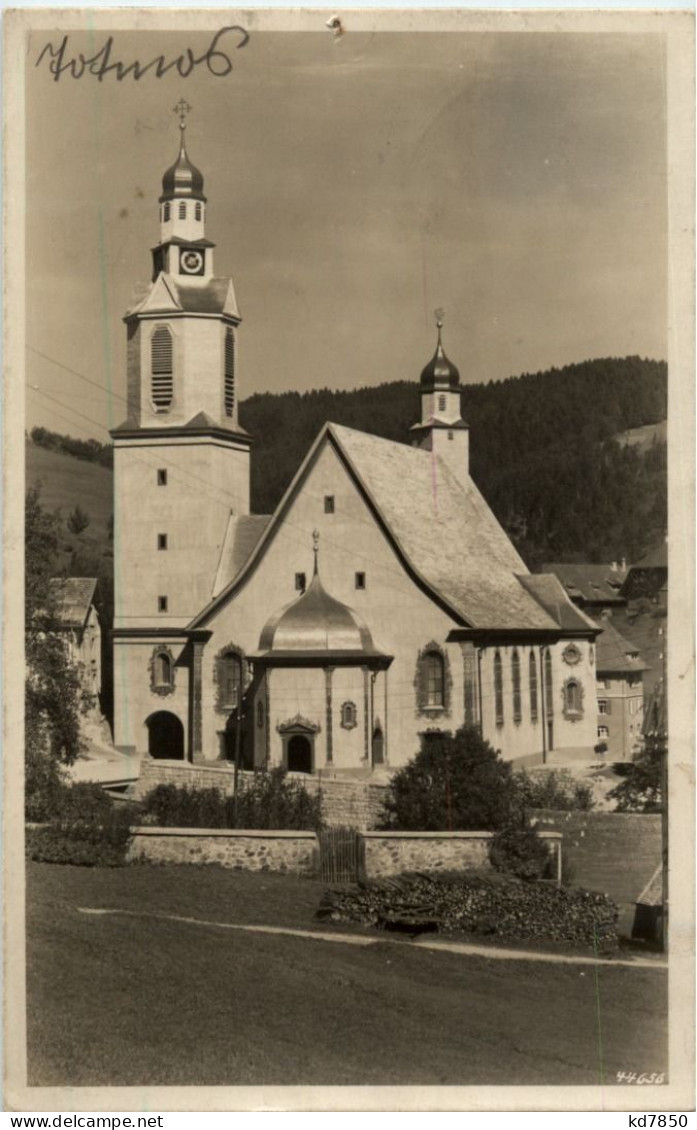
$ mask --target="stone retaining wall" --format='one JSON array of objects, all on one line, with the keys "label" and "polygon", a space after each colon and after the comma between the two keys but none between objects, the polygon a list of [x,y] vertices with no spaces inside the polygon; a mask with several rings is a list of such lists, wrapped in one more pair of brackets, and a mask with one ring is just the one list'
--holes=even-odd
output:
[{"label": "stone retaining wall", "polygon": [[[362,837],[364,844],[365,874],[369,879],[412,871],[434,872],[441,871],[453,871],[476,868],[490,869],[488,850],[493,833],[489,832],[363,832]],[[542,837],[554,847],[559,862],[562,836],[555,832],[543,832]]]},{"label": "stone retaining wall", "polygon": [[[322,775],[290,774],[288,779],[298,781],[313,796],[320,792],[322,816],[327,826],[347,826],[361,830],[373,828],[380,822],[383,802],[388,787],[386,781],[380,782],[366,778],[326,777]],[[140,776],[134,794],[139,799],[159,784],[168,784],[195,789],[217,788],[225,795],[232,795],[234,782],[234,768],[228,763],[223,762],[216,764],[165,763],[143,757]],[[242,782],[253,777],[252,773],[244,771],[239,774]]]},{"label": "stone retaining wall", "polygon": [[129,853],[130,861],[141,859],[155,863],[180,863],[217,864],[236,870],[282,872],[308,875],[316,872],[318,865],[318,844],[315,832],[140,827],[135,830]]}]

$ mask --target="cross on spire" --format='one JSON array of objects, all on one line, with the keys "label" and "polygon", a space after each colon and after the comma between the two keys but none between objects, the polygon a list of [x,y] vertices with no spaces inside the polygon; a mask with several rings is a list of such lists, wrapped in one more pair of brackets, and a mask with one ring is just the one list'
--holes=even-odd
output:
[{"label": "cross on spire", "polygon": [[179,123],[180,129],[184,130],[186,127],[186,116],[194,108],[188,103],[182,97],[172,110],[179,118]]},{"label": "cross on spire", "polygon": [[442,308],[437,308],[434,312],[437,328],[440,330],[443,326],[444,319],[445,315],[445,310]]}]

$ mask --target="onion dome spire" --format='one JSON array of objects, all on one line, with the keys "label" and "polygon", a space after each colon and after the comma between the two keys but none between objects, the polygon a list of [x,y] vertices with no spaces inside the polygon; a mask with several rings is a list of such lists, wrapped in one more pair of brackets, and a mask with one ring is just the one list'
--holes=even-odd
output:
[{"label": "onion dome spire", "polygon": [[444,312],[441,308],[435,311],[437,331],[437,346],[433,357],[422,371],[420,381],[422,386],[433,387],[460,388],[460,378],[458,368],[446,357],[442,344],[442,332]]},{"label": "onion dome spire", "polygon": [[158,199],[160,203],[177,199],[195,199],[207,202],[203,192],[204,183],[202,173],[190,162],[186,149],[185,137],[186,129],[186,115],[193,107],[181,99],[173,109],[179,118],[180,140],[179,154],[176,162],[165,172],[162,182],[162,196]]}]

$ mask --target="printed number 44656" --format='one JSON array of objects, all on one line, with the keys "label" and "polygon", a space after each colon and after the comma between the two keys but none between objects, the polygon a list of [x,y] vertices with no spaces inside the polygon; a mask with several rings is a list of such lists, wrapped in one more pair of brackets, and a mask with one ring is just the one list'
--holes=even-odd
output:
[{"label": "printed number 44656", "polygon": [[650,1084],[659,1085],[664,1083],[665,1077],[665,1073],[644,1073],[638,1074],[634,1072],[617,1072],[616,1079],[617,1083],[632,1084],[642,1085],[643,1084]]}]

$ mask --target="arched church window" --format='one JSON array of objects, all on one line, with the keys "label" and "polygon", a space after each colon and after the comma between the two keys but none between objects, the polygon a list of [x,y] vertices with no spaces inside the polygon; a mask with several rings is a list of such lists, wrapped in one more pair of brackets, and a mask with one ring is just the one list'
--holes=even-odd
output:
[{"label": "arched church window", "polygon": [[163,222],[167,223],[170,219],[170,203],[166,202],[163,206]]},{"label": "arched church window", "polygon": [[186,219],[186,202],[180,202],[178,209],[178,216],[181,221]]},{"label": "arched church window", "polygon": [[196,202],[195,207],[195,221],[201,221],[202,217],[202,206],[200,202]]},{"label": "arched church window", "polygon": [[520,661],[517,649],[513,649],[511,664],[513,695],[513,719],[515,723],[520,723],[522,719],[521,686]]},{"label": "arched church window", "polygon": [[529,684],[531,721],[535,724],[538,720],[538,690],[537,669],[535,653],[531,650],[529,654]]},{"label": "arched church window", "polygon": [[357,723],[357,711],[356,706],[353,702],[347,701],[342,704],[341,711],[341,726],[345,729],[352,729],[356,727]]},{"label": "arched church window", "polygon": [[501,655],[497,649],[494,658],[494,690],[495,704],[496,726],[502,726],[504,722],[503,676]]},{"label": "arched church window", "polygon": [[228,328],[225,334],[224,357],[224,409],[226,417],[232,417],[234,409],[235,387],[235,339],[233,330]]},{"label": "arched church window", "polygon": [[166,695],[172,693],[174,689],[174,657],[167,647],[159,647],[153,651],[150,663],[151,683],[151,690],[158,695]]},{"label": "arched church window", "polygon": [[435,651],[428,651],[424,658],[426,693],[426,707],[444,707],[444,685],[445,681],[444,662],[442,655]]},{"label": "arched church window", "polygon": [[581,717],[583,713],[583,707],[582,703],[583,695],[583,689],[581,684],[577,679],[571,678],[566,681],[563,688],[563,709],[565,717],[573,719]]},{"label": "arched church window", "polygon": [[239,705],[242,687],[242,661],[240,656],[233,652],[228,652],[220,658],[220,682],[221,704],[224,708],[233,709]]},{"label": "arched church window", "polygon": [[545,706],[545,713],[548,718],[553,715],[553,699],[552,664],[551,651],[547,649],[544,656],[544,684]]},{"label": "arched church window", "polygon": [[154,331],[151,341],[151,383],[152,401],[156,411],[163,412],[167,411],[171,405],[173,397],[173,341],[172,334],[169,328],[165,326],[159,326]]}]

